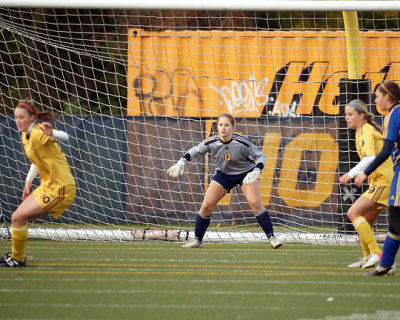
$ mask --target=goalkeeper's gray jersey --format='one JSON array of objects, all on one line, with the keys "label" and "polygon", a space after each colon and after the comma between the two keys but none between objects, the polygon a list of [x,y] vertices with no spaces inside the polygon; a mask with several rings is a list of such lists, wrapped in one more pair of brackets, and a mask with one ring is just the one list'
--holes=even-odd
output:
[{"label": "goalkeeper's gray jersey", "polygon": [[232,139],[230,142],[225,143],[221,141],[218,135],[210,137],[188,151],[191,160],[198,155],[203,155],[208,152],[211,154],[219,169],[224,173],[228,175],[235,175],[247,172],[253,169],[257,163],[261,163],[265,166],[265,155],[256,146],[239,134],[233,134]]}]

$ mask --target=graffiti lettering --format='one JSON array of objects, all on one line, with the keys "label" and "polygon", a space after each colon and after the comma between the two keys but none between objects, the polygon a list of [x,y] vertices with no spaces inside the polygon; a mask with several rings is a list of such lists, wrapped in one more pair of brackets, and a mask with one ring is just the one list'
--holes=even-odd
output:
[{"label": "graffiti lettering", "polygon": [[[208,99],[207,110],[203,109],[205,100],[202,96],[211,96],[205,89],[199,85],[195,75],[191,74],[189,70],[182,68],[175,69],[171,72],[161,71],[150,71],[141,74],[134,79],[133,84],[134,95],[140,105],[141,115],[196,116],[212,116],[212,112],[220,113],[225,110],[238,116],[264,116],[297,117],[303,114],[311,115],[317,112],[334,115],[339,113],[340,79],[346,77],[346,71],[339,71],[334,74],[317,74],[316,70],[328,68],[328,63],[317,61],[305,67],[303,62],[291,62],[279,69],[272,82],[265,76],[258,81],[253,73],[248,80],[228,80],[222,81],[208,80],[208,86],[217,96],[213,99]],[[369,72],[364,74],[363,78],[370,81],[372,92],[371,101],[374,101],[373,93],[376,86],[392,72],[400,71],[400,63],[391,63],[376,72]],[[219,101],[220,108],[218,109],[212,107],[215,101]],[[226,83],[220,86],[216,84],[220,82]],[[302,72],[297,71],[301,67]],[[380,108],[376,111],[380,113]]]},{"label": "graffiti lettering", "polygon": [[188,69],[178,68],[169,73],[165,71],[155,71],[142,74],[134,79],[133,84],[135,95],[140,103],[142,115],[158,115],[181,116],[188,116],[187,112],[188,107],[201,109],[203,102],[201,91],[198,86],[195,78]]},{"label": "graffiti lettering", "polygon": [[218,88],[211,84],[208,85],[218,93],[226,105],[230,113],[234,114],[241,113],[249,113],[251,114],[257,112],[259,106],[264,106],[267,102],[268,96],[265,95],[268,78],[264,78],[258,82],[252,74],[248,80],[240,81],[231,81],[230,86],[222,86]]}]

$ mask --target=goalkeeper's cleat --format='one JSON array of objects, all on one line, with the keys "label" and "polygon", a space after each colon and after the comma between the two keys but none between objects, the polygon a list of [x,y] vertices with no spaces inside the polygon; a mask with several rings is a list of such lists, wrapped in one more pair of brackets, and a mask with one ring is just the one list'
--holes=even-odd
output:
[{"label": "goalkeeper's cleat", "polygon": [[271,246],[273,249],[277,249],[282,246],[282,244],[275,236],[272,236],[269,238],[269,242]]},{"label": "goalkeeper's cleat", "polygon": [[0,263],[3,263],[6,259],[11,257],[11,252],[6,253],[3,257],[0,257]]},{"label": "goalkeeper's cleat", "polygon": [[375,267],[380,261],[380,257],[376,254],[371,254],[366,258],[367,260],[363,266],[362,265],[362,269],[365,269]]},{"label": "goalkeeper's cleat", "polygon": [[364,275],[367,276],[382,276],[384,275],[391,276],[395,274],[396,269],[395,265],[394,265],[387,267],[382,266],[378,265],[374,270],[369,272]]},{"label": "goalkeeper's cleat", "polygon": [[187,249],[196,248],[202,248],[203,246],[202,242],[197,238],[194,238],[194,239],[183,245],[182,244],[182,248],[189,248]]},{"label": "goalkeeper's cleat", "polygon": [[362,259],[361,259],[358,261],[354,263],[348,265],[347,267],[350,268],[362,268],[365,264],[367,261],[367,257]]},{"label": "goalkeeper's cleat", "polygon": [[18,261],[12,258],[11,255],[9,257],[5,258],[3,262],[0,263],[0,268],[4,267],[8,268],[25,267],[26,267],[26,258],[22,261]]}]

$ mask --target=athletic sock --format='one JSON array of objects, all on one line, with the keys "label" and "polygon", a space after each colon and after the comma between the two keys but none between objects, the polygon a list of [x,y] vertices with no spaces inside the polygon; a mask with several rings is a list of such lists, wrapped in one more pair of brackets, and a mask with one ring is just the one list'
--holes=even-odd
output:
[{"label": "athletic sock", "polygon": [[22,226],[12,226],[12,252],[11,257],[16,260],[20,262],[24,261],[25,257],[25,250],[28,233],[28,229],[26,225]]},{"label": "athletic sock", "polygon": [[392,266],[394,264],[395,258],[396,255],[400,245],[400,236],[394,234],[390,232],[388,232],[386,239],[384,243],[382,256],[381,261],[381,266],[388,267]]},{"label": "athletic sock", "polygon": [[263,230],[267,236],[269,238],[274,235],[273,227],[271,221],[268,211],[265,207],[263,210],[258,213],[255,214],[256,219],[258,223]]},{"label": "athletic sock", "polygon": [[379,254],[381,251],[377,243],[370,225],[364,217],[360,216],[353,221],[353,224],[355,228],[359,235],[360,241],[361,242],[364,253],[364,257],[367,257],[370,253],[375,254]]},{"label": "athletic sock", "polygon": [[211,217],[204,217],[202,216],[198,213],[196,217],[195,228],[195,236],[199,241],[203,241],[202,240],[208,227],[210,223]]}]

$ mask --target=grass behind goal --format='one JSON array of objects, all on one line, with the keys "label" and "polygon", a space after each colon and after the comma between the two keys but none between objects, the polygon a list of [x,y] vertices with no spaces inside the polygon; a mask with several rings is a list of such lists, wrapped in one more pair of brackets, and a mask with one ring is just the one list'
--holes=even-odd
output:
[{"label": "grass behind goal", "polygon": [[[400,282],[400,277],[366,278],[362,270],[350,270],[345,266],[359,257],[361,250],[359,246],[337,246],[287,245],[276,251],[263,244],[208,244],[201,250],[182,250],[179,243],[100,243],[86,242],[76,243],[38,240],[29,242],[27,250],[29,267],[15,270],[0,270],[1,287],[0,292],[1,319],[192,319],[349,319],[367,319],[400,318],[398,286]],[[0,242],[0,252],[6,252],[10,246],[10,242]]]}]

